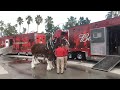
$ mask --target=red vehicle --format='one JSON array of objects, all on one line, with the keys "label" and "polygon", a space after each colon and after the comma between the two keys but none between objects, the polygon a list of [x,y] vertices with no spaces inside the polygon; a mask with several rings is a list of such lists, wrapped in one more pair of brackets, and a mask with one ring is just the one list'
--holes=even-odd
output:
[{"label": "red vehicle", "polygon": [[27,34],[22,34],[14,36],[13,43],[14,41],[13,46],[13,52],[23,54],[31,54],[31,47],[36,43],[41,43],[46,44],[46,35],[38,33],[29,33]]},{"label": "red vehicle", "polygon": [[13,45],[13,36],[4,36],[6,37],[1,37],[0,40],[0,48],[7,47]]},{"label": "red vehicle", "polygon": [[66,33],[66,38],[68,38],[70,45],[69,50],[69,54],[68,58],[84,59],[91,60],[102,60],[100,59],[108,55],[120,55],[120,17],[116,17],[114,18],[113,18],[97,22],[88,24],[86,25],[77,26],[70,28],[69,29],[67,32],[61,30],[57,30],[54,35],[54,37],[58,37],[61,36],[62,33]]},{"label": "red vehicle", "polygon": [[12,36],[8,36],[0,38],[0,46],[2,47],[6,47],[12,45],[13,47],[13,53],[16,54],[14,53],[23,54],[31,54],[31,48],[33,44],[37,43],[41,43],[46,44],[46,35],[45,34],[37,33],[29,33],[27,34],[21,34]]}]

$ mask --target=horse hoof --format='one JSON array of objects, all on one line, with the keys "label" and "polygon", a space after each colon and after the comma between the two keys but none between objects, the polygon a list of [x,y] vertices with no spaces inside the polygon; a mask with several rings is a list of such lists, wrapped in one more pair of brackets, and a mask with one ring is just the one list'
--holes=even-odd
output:
[{"label": "horse hoof", "polygon": [[35,67],[31,67],[31,69],[35,69]]},{"label": "horse hoof", "polygon": [[47,69],[47,71],[51,71],[51,69]]},{"label": "horse hoof", "polygon": [[35,69],[35,66],[31,66],[31,69]]},{"label": "horse hoof", "polygon": [[39,63],[36,63],[37,66]]}]

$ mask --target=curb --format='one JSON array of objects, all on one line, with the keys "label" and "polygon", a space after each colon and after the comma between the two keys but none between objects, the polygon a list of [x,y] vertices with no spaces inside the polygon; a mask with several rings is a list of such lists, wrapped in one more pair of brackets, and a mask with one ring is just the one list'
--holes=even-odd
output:
[{"label": "curb", "polygon": [[120,74],[118,74],[110,72],[106,72],[97,70],[91,69],[91,67],[88,67],[80,65],[72,64],[68,62],[68,65],[66,65],[70,68],[78,69],[82,71],[84,71],[88,73],[91,73],[101,75],[107,77],[109,77],[111,79],[120,79]]}]

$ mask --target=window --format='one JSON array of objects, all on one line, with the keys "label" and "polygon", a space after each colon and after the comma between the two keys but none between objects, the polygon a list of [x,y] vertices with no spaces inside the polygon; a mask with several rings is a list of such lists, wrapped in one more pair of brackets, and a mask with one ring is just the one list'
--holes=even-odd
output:
[{"label": "window", "polygon": [[93,32],[93,38],[98,38],[102,37],[102,35],[99,31],[99,33],[95,32],[94,34]]}]

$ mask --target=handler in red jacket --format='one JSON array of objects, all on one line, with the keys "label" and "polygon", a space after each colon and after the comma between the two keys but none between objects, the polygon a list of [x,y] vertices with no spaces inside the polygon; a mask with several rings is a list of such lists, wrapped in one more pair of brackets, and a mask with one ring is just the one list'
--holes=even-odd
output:
[{"label": "handler in red jacket", "polygon": [[66,70],[67,69],[67,65],[68,53],[68,46],[66,44],[64,47],[65,52],[64,61],[64,69]]},{"label": "handler in red jacket", "polygon": [[[57,74],[61,73],[60,72],[60,70],[62,75],[64,72],[64,63],[65,49],[62,47],[64,46],[60,44],[59,46],[58,44],[58,47],[55,51],[55,56],[58,58],[56,59],[57,65],[56,63],[57,67]],[[61,67],[61,70],[60,69]]]}]

